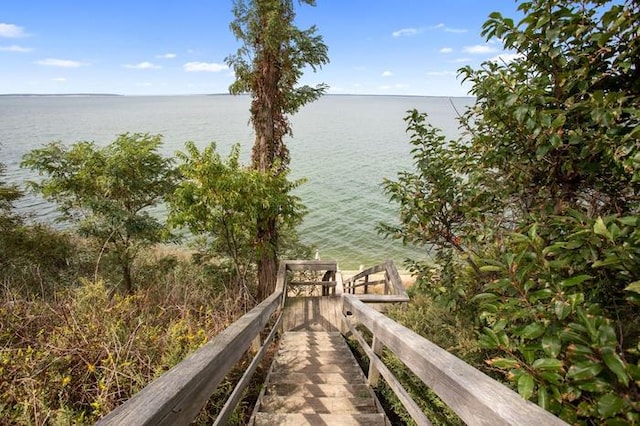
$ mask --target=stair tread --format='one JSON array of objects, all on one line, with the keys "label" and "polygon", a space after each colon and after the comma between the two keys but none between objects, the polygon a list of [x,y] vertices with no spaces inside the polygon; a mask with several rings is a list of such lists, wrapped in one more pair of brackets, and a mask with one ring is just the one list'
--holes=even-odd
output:
[{"label": "stair tread", "polygon": [[380,413],[354,414],[325,414],[303,413],[256,413],[254,426],[273,425],[287,426],[310,425],[327,425],[356,426],[360,425],[371,426],[384,425],[386,424],[384,415]]},{"label": "stair tread", "polygon": [[378,413],[379,405],[368,385],[361,369],[341,334],[334,333],[301,331],[303,332],[286,332],[281,339],[280,347],[275,355],[264,391],[257,405],[257,410],[253,418],[255,425],[305,425],[383,425],[388,424],[384,413]]},{"label": "stair tread", "polygon": [[318,384],[323,383],[365,384],[365,382],[363,375],[357,372],[349,373],[309,373],[309,374],[293,372],[273,372],[270,377],[271,383],[314,383]]},{"label": "stair tread", "polygon": [[265,393],[267,395],[289,396],[318,397],[334,397],[338,396],[347,397],[368,397],[371,395],[367,384],[307,384],[285,383],[271,383],[266,386]]},{"label": "stair tread", "polygon": [[376,413],[377,409],[373,398],[369,395],[365,398],[329,397],[280,396],[270,395],[264,397],[260,405],[260,412],[287,413],[309,413],[342,414],[372,413]]},{"label": "stair tread", "polygon": [[345,362],[337,364],[318,364],[306,363],[284,364],[274,364],[273,372],[285,372],[283,371],[309,374],[316,373],[349,373],[353,371],[354,365],[350,363],[343,363]]}]

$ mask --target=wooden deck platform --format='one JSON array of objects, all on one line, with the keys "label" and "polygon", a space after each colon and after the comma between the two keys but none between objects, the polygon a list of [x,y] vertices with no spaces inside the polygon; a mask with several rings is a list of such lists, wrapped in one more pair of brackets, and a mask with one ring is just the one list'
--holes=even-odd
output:
[{"label": "wooden deck platform", "polygon": [[284,331],[327,331],[331,332],[340,331],[342,319],[342,304],[340,296],[311,296],[307,297],[290,297],[286,300],[283,318],[283,327]]},{"label": "wooden deck platform", "polygon": [[340,332],[307,331],[285,332],[281,340],[279,349],[272,364],[263,393],[259,399],[251,424],[259,425],[389,425],[388,420]]}]

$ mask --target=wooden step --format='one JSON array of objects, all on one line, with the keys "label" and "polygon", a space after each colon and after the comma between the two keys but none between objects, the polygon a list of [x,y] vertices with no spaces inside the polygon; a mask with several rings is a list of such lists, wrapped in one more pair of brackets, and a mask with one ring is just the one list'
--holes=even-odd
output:
[{"label": "wooden step", "polygon": [[332,397],[361,398],[372,397],[368,385],[362,384],[358,385],[354,384],[316,384],[282,383],[271,383],[265,387],[265,395],[291,396],[312,397]]},{"label": "wooden step", "polygon": [[325,397],[284,396],[276,396],[270,395],[263,398],[261,405],[261,410],[266,412],[279,413],[308,413],[331,414],[346,414],[369,413],[376,413],[377,409],[373,400],[368,394],[365,398]]},{"label": "wooden step", "polygon": [[366,383],[365,377],[341,334],[336,332],[305,332],[286,332],[281,338],[280,347],[275,356],[262,394],[258,402],[252,419],[255,425],[302,425],[306,424],[339,426],[346,425],[385,425],[386,418],[373,392]]},{"label": "wooden step", "polygon": [[270,375],[270,383],[317,384],[364,384],[365,380],[363,376],[357,372],[343,373],[304,373],[288,372],[275,372]]},{"label": "wooden step", "polygon": [[371,426],[386,425],[384,414],[379,413],[371,414],[325,414],[303,413],[283,414],[285,413],[267,413],[261,412],[256,414],[254,426],[269,426],[278,425],[280,426],[319,425],[346,426],[356,426],[360,425]]},{"label": "wooden step", "polygon": [[321,364],[316,364],[309,362],[295,362],[291,363],[278,363],[274,364],[274,371],[281,371],[286,369],[287,371],[292,372],[309,374],[316,373],[347,373],[353,370],[355,366],[351,363],[340,362],[335,364],[331,363]]}]

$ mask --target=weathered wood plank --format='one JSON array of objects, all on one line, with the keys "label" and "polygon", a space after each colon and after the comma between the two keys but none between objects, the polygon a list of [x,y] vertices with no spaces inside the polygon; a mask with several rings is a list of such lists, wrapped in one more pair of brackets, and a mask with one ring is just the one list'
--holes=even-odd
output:
[{"label": "weathered wood plank", "polygon": [[307,270],[312,271],[319,271],[323,270],[328,271],[337,271],[337,261],[310,260],[285,260],[281,262],[286,265],[286,269],[292,271],[303,271]]},{"label": "weathered wood plank", "polygon": [[411,299],[406,295],[391,295],[369,294],[356,294],[351,296],[353,296],[365,303],[396,303],[407,302]]},{"label": "weathered wood plank", "polygon": [[343,278],[341,272],[337,271],[336,274],[336,279],[337,285],[335,290],[337,295],[341,295],[344,291],[344,285]]},{"label": "weathered wood plank", "polygon": [[290,284],[288,285],[300,286],[321,286],[334,287],[338,284],[334,281],[292,281],[288,283]]},{"label": "weathered wood plank", "polygon": [[265,412],[282,413],[299,413],[340,414],[377,413],[377,408],[374,402],[371,398],[367,398],[331,397],[275,396],[264,396],[261,402],[261,411]]},{"label": "weathered wood plank", "polygon": [[341,385],[335,384],[293,384],[274,383],[266,385],[266,394],[269,395],[273,394],[283,396],[289,395],[307,397],[339,397],[337,396],[350,397],[367,398],[372,396],[369,387],[364,384],[345,384]]},{"label": "weathered wood plank", "polygon": [[394,264],[391,260],[387,260],[384,265],[385,267],[386,274],[389,278],[390,283],[391,283],[393,288],[392,292],[393,294],[407,297],[406,289],[405,289],[398,271]]},{"label": "weathered wood plank", "polygon": [[271,426],[275,425],[282,426],[321,425],[360,426],[382,426],[386,425],[384,414],[334,414],[300,413],[257,413],[255,420],[255,426]]},{"label": "weathered wood plank", "polygon": [[285,332],[281,340],[280,346],[270,370],[264,392],[256,405],[252,419],[256,424],[341,425],[388,424],[375,395],[365,383],[365,377],[341,334],[337,332]]},{"label": "weathered wood plank", "polygon": [[237,405],[243,397],[244,391],[249,384],[255,371],[260,363],[279,328],[283,316],[281,311],[276,322],[264,343],[257,352],[252,361],[237,384],[229,397],[215,419],[214,426],[226,425]]},{"label": "weathered wood plank", "polygon": [[354,283],[347,285],[347,288],[356,288],[366,286],[373,286],[386,283],[386,280],[382,279],[384,280],[380,280],[370,281],[366,282]]},{"label": "weathered wood plank", "polygon": [[[399,296],[408,297],[400,276],[394,264],[391,260],[387,260],[382,264],[369,268],[345,280],[343,284],[346,293],[355,294],[355,288],[364,287],[366,293],[369,286],[381,284],[384,284],[384,295],[394,295]],[[384,279],[369,281],[370,276],[384,272]],[[358,282],[356,281],[364,279],[364,282]]]},{"label": "weathered wood plank", "polygon": [[384,263],[369,268],[359,272],[355,275],[347,279],[346,281],[354,281],[358,279],[361,279],[368,275],[372,275],[377,273],[382,272],[385,270],[385,265]]},{"label": "weathered wood plank", "polygon": [[524,400],[515,392],[472,367],[453,355],[412,331],[390,319],[366,305],[355,296],[343,294],[344,310],[352,312],[360,322],[364,325],[410,369],[444,401],[464,421],[470,425],[526,424],[567,425],[563,421],[535,404]]},{"label": "weathered wood plank", "polygon": [[[429,426],[432,424],[412,398],[393,374],[379,358],[375,349],[370,347],[361,335],[349,321],[346,322],[352,334],[356,339],[368,357],[370,362],[369,374],[367,380],[372,386],[376,386],[374,382],[377,381],[377,377],[372,377],[372,373],[375,376],[382,375],[388,385],[398,398],[414,421],[421,426]],[[380,341],[374,335],[374,347],[378,347],[381,353],[382,350]]]},{"label": "weathered wood plank", "polygon": [[285,305],[283,327],[285,331],[302,331],[306,330],[325,331],[338,331],[342,315],[342,303],[339,296],[312,296],[310,297],[291,297],[287,299]]}]

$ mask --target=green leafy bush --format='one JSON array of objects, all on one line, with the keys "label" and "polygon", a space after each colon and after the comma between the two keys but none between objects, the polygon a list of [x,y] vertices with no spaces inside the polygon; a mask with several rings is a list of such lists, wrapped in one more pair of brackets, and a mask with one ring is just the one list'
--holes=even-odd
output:
[{"label": "green leafy bush", "polygon": [[141,248],[165,241],[169,236],[162,224],[150,214],[149,208],[156,206],[172,193],[175,185],[175,173],[172,166],[173,160],[162,157],[158,152],[162,137],[158,135],[123,133],[116,140],[104,147],[97,147],[94,142],[78,142],[69,147],[57,142],[48,143],[45,147],[33,150],[25,155],[22,164],[47,176],[40,182],[30,182],[31,187],[49,200],[56,202],[64,220],[68,220],[77,226],[81,235],[96,239],[104,251],[112,253],[120,270],[125,291],[133,292],[132,265]]},{"label": "green leafy bush", "polygon": [[382,226],[381,231],[392,237],[436,251],[432,263],[409,262],[410,268],[418,275],[417,290],[430,296],[429,300],[461,319],[470,318],[487,363],[475,364],[496,377],[503,376],[522,395],[572,423],[605,422],[609,424],[640,423],[638,283],[640,273],[638,227],[640,219],[639,193],[640,89],[638,82],[640,5],[636,2],[549,0],[523,1],[519,7],[525,16],[519,23],[493,12],[482,30],[487,39],[499,38],[516,56],[512,61],[487,61],[477,71],[465,66],[460,73],[471,84],[476,103],[459,119],[467,137],[449,142],[416,111],[410,111],[407,119],[416,170],[399,174],[397,181],[385,181],[385,190],[400,207],[400,226]]}]

